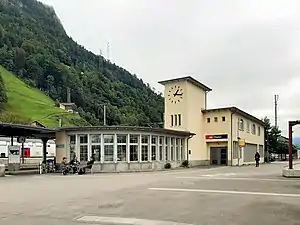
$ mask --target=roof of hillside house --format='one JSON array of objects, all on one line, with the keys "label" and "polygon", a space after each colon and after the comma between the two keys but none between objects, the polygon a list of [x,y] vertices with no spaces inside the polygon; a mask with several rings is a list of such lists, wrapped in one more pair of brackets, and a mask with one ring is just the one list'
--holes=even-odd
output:
[{"label": "roof of hillside house", "polygon": [[260,125],[265,126],[265,123],[261,120],[254,116],[242,110],[237,108],[238,107],[226,107],[222,108],[206,109],[202,110],[203,113],[210,112],[221,111],[228,110],[232,112],[234,115],[235,113],[245,117],[246,118],[247,118],[258,123],[258,124],[262,124]]},{"label": "roof of hillside house", "polygon": [[173,135],[184,136],[188,136],[195,135],[195,134],[188,131],[181,131],[169,129],[159,128],[147,127],[127,126],[84,126],[80,127],[62,127],[55,129],[58,131],[79,131],[83,132],[90,131],[124,131],[128,132],[133,131],[138,131],[155,133],[159,133]]},{"label": "roof of hillside house", "polygon": [[185,81],[189,82],[204,90],[205,91],[212,91],[212,89],[210,88],[198,81],[194,78],[190,76],[185,76],[187,77],[176,78],[168,80],[160,81],[157,83],[164,85],[170,83],[176,82]]},{"label": "roof of hillside house", "polygon": [[59,103],[62,105],[67,106],[72,106],[76,104],[74,103]]}]

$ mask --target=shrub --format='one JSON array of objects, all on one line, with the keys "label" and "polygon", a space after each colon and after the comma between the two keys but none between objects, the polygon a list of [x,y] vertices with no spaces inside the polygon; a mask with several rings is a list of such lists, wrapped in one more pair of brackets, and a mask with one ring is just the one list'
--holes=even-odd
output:
[{"label": "shrub", "polygon": [[171,169],[171,164],[170,163],[166,163],[164,167],[166,169]]}]

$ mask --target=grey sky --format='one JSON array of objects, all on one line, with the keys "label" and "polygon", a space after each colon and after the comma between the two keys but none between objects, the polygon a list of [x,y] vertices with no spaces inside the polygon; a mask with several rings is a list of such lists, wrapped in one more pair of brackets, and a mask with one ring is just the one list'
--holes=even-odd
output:
[{"label": "grey sky", "polygon": [[[273,96],[276,92],[280,95],[279,104],[279,124],[285,136],[287,128],[287,119],[300,119],[300,102],[298,98],[300,91],[300,61],[300,1],[294,0],[211,0],[106,0],[40,0],[53,6],[61,20],[68,34],[88,49],[98,54],[102,48],[103,56],[107,56],[106,45],[110,41],[110,59],[117,64],[136,74],[161,92],[163,88],[156,82],[159,80],[190,75],[213,89],[209,96],[208,106],[212,108],[234,105],[258,117],[268,116],[274,122]],[[294,133],[300,137],[300,128]]]}]

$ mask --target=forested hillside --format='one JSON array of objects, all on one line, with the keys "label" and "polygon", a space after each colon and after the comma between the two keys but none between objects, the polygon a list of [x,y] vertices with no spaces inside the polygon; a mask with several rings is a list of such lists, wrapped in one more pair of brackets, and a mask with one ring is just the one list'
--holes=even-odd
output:
[{"label": "forested hillside", "polygon": [[102,57],[94,54],[68,37],[53,8],[45,5],[35,0],[0,0],[0,64],[33,87],[37,87],[56,101],[65,102],[67,97],[66,93],[67,87],[71,88],[72,101],[76,103],[80,115],[93,125],[102,124],[103,104],[107,105],[107,124],[112,125],[120,124],[127,125],[139,125],[146,126],[161,123],[163,116],[163,98],[152,91],[149,85],[145,85],[143,81],[122,68],[109,62]]}]

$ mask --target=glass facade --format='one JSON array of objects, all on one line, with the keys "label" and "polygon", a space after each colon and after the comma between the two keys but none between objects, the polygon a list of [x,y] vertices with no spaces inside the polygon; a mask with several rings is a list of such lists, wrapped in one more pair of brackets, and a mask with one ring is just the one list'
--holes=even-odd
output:
[{"label": "glass facade", "polygon": [[186,155],[184,145],[186,139],[172,136],[162,136],[147,134],[104,134],[99,134],[76,134],[68,135],[68,145],[67,150],[71,161],[76,156],[81,161],[88,161],[92,155],[96,162],[106,163],[119,162],[139,162],[172,161],[180,161],[184,160]]}]

